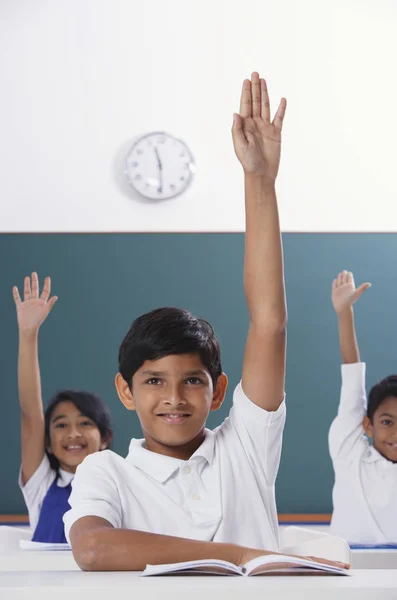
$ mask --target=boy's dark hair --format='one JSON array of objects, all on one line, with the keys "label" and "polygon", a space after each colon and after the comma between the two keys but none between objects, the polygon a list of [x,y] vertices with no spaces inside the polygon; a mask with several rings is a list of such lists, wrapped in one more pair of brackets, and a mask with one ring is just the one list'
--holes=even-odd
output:
[{"label": "boy's dark hair", "polygon": [[207,321],[198,318],[188,311],[172,307],[156,309],[141,316],[134,321],[121,344],[119,351],[119,371],[131,390],[133,376],[146,360],[153,361],[174,354],[198,354],[203,364],[210,374],[214,386],[222,372],[220,346],[212,327]]},{"label": "boy's dark hair", "polygon": [[[95,423],[100,433],[102,441],[109,440],[107,448],[111,449],[111,441],[113,437],[113,432],[111,424],[110,412],[102,399],[92,393],[82,391],[64,390],[57,393],[52,397],[47,406],[44,414],[45,424],[45,441],[46,447],[50,445],[50,423],[52,414],[56,407],[62,402],[72,402],[81,413]],[[59,467],[59,461],[54,455],[46,450],[47,455],[52,469],[58,471]]]},{"label": "boy's dark hair", "polygon": [[390,375],[374,385],[370,391],[368,399],[367,412],[367,416],[372,423],[374,414],[384,400],[389,397],[395,397],[397,400],[397,375]]}]

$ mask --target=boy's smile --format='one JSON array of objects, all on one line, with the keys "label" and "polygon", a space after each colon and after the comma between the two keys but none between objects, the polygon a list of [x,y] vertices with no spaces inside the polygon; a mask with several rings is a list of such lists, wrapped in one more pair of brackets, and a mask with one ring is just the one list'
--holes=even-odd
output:
[{"label": "boy's smile", "polygon": [[386,397],[378,407],[373,416],[372,423],[366,417],[365,424],[366,434],[373,438],[373,445],[375,449],[387,459],[393,462],[397,463],[397,398],[393,397]]},{"label": "boy's smile", "polygon": [[145,361],[133,376],[131,390],[119,374],[116,378],[116,384],[120,398],[126,407],[131,410],[136,410],[143,430],[148,450],[182,459],[188,459],[201,444],[204,438],[204,427],[210,410],[217,410],[221,405],[226,391],[227,379],[223,373],[218,379],[215,389],[210,375],[202,363],[198,354],[167,355],[157,360]]}]

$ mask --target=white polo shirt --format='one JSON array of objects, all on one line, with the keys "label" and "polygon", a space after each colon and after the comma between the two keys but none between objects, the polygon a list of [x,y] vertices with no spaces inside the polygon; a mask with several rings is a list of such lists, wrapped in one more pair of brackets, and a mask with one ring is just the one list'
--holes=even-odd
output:
[{"label": "white polo shirt", "polygon": [[[28,510],[30,526],[34,532],[37,525],[43,501],[56,476],[56,471],[51,468],[49,460],[46,454],[45,454],[41,463],[29,480],[23,486],[21,472],[19,475],[18,483],[23,495]],[[57,486],[62,487],[66,487],[72,480],[75,474],[59,469],[59,477],[57,481]]]},{"label": "white polo shirt", "polygon": [[274,487],[279,465],[286,409],[284,400],[276,412],[267,412],[250,401],[239,384],[234,391],[233,404],[229,417],[214,431],[206,430],[203,443],[187,462],[145,450],[144,440],[132,439],[126,459],[108,450],[88,456],[77,469],[69,502],[72,508],[64,515],[65,533],[68,540],[72,523],[85,516],[97,516],[105,519],[116,528],[131,529],[198,540],[235,543],[253,548],[278,550],[278,527]]},{"label": "white polo shirt", "polygon": [[348,542],[380,544],[397,542],[397,465],[383,457],[377,450],[370,445],[363,428],[363,419],[366,413],[365,363],[342,365],[342,383],[340,404],[337,417],[332,423],[329,434],[329,447],[335,474],[335,483],[333,491],[333,501],[334,509],[331,525],[331,533],[345,538]]}]

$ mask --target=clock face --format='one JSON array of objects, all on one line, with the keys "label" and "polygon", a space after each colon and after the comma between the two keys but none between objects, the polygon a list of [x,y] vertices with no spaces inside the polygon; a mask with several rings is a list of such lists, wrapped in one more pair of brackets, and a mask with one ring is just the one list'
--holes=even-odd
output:
[{"label": "clock face", "polygon": [[169,199],[182,193],[191,183],[195,170],[194,159],[189,149],[184,142],[164,132],[154,132],[140,138],[132,147],[126,159],[126,166],[125,170],[127,178],[134,189],[143,196],[150,199]]}]

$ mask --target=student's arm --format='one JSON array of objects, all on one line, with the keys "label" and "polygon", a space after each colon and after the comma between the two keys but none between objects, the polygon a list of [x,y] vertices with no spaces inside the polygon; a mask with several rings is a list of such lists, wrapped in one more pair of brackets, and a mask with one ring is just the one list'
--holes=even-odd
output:
[{"label": "student's arm", "polygon": [[360,363],[360,355],[355,331],[353,305],[371,284],[367,283],[362,284],[359,288],[355,289],[353,274],[343,270],[332,283],[332,303],[338,318],[338,325],[340,346],[340,350],[343,364]]},{"label": "student's arm", "polygon": [[[227,561],[239,566],[244,564],[253,559],[261,556],[278,554],[280,553],[248,548],[232,544],[211,542],[188,539],[133,530],[117,529],[104,519],[93,516],[87,516],[77,521],[71,528],[70,537],[74,558],[81,569],[85,571],[143,571],[148,564],[166,564],[196,560],[203,560],[215,559]],[[302,557],[312,559],[322,563],[342,567],[349,568],[349,564],[339,563],[316,557]]]},{"label": "student's arm", "polygon": [[208,542],[157,534],[134,530],[120,529],[115,528],[107,520],[94,516],[86,516],[75,522],[70,531],[70,539],[75,560],[82,570],[93,571],[140,571],[145,569],[147,564],[165,564],[203,559],[218,559],[228,561],[237,565],[242,564],[253,558],[272,553],[261,550],[250,549],[232,544]]},{"label": "student's arm", "polygon": [[50,278],[46,278],[41,296],[39,296],[39,286],[37,274],[33,272],[31,283],[29,277],[25,277],[24,288],[24,300],[21,301],[17,287],[13,287],[13,294],[16,306],[19,332],[18,373],[18,385],[21,414],[22,464],[22,482],[24,486],[39,466],[45,453],[44,422],[38,354],[38,339],[39,329],[51,310],[57,298],[53,297],[49,299],[51,283]]},{"label": "student's arm", "polygon": [[285,296],[282,248],[275,184],[280,158],[282,124],[286,108],[286,100],[282,99],[273,121],[270,121],[269,100],[265,81],[253,72],[251,81],[244,80],[239,114],[235,115],[232,132],[235,152],[243,167],[245,182],[246,233],[245,242],[244,285],[249,315],[249,328],[243,365],[242,386],[247,397],[260,407],[268,411],[275,411],[281,404],[284,394],[287,310]]},{"label": "student's arm", "polygon": [[329,434],[329,446],[331,457],[334,462],[340,461],[344,464],[355,456],[356,452],[360,453],[366,449],[367,442],[364,436],[363,421],[366,410],[365,364],[361,363],[354,325],[353,305],[371,284],[365,283],[356,289],[352,272],[342,271],[332,283],[332,302],[338,318],[339,337],[342,360],[342,383],[340,401],[337,416],[331,426]]}]

